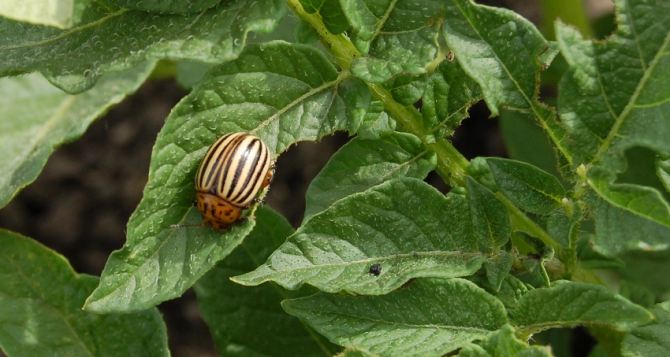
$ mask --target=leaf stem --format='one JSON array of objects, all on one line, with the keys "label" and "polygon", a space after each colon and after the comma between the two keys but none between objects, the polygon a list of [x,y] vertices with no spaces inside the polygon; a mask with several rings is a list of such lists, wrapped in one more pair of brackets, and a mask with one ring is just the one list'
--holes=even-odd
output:
[{"label": "leaf stem", "polygon": [[336,35],[331,33],[326,27],[319,13],[318,12],[311,14],[305,10],[299,0],[287,0],[289,7],[304,21],[311,25],[314,30],[318,33],[322,41],[335,57],[342,69],[347,70],[351,67],[351,63],[355,58],[360,57],[360,53],[349,39],[343,35]]},{"label": "leaf stem", "polygon": [[[464,182],[469,161],[450,143],[445,138],[436,138],[428,129],[424,127],[422,119],[417,111],[394,100],[390,92],[380,84],[372,83],[366,83],[373,94],[383,103],[386,110],[400,125],[403,129],[420,138],[425,147],[435,152],[438,158],[436,171],[447,183],[453,186],[462,186]],[[288,4],[300,18],[310,24],[319,35],[322,41],[335,57],[340,67],[345,71],[349,70],[353,61],[361,55],[359,51],[345,35],[334,35],[327,29],[318,13],[310,14],[303,8],[299,0],[287,0]]]}]

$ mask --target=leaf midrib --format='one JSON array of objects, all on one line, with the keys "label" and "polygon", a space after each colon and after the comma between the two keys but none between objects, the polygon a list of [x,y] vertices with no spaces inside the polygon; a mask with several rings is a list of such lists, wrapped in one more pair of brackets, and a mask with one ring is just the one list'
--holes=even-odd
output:
[{"label": "leaf midrib", "polygon": [[619,135],[619,131],[621,127],[626,119],[636,106],[637,100],[646,86],[661,58],[664,56],[670,42],[670,33],[668,33],[649,66],[645,71],[633,94],[627,103],[625,108],[617,118],[614,124],[610,130],[607,136],[603,141],[590,163],[593,164],[597,163],[602,157]]},{"label": "leaf midrib", "polygon": [[534,100],[531,100],[528,96],[522,89],[519,83],[511,73],[507,66],[500,58],[495,50],[481,34],[470,18],[465,12],[458,1],[454,1],[454,3],[463,17],[467,21],[471,28],[476,34],[482,42],[486,43],[491,52],[495,57],[497,61],[501,66],[518,91],[523,97],[530,107],[530,109],[538,120],[545,131],[551,138],[554,143],[569,163],[572,163],[573,158],[568,150],[563,146],[557,133],[553,130],[549,124],[550,118],[545,117],[540,113]]},{"label": "leaf midrib", "polygon": [[482,333],[490,333],[496,330],[489,330],[483,327],[462,326],[452,325],[424,324],[394,321],[388,320],[376,319],[369,317],[358,315],[352,315],[341,312],[334,311],[326,312],[322,310],[314,312],[316,315],[329,316],[335,315],[341,317],[347,318],[351,320],[372,322],[377,324],[381,324],[395,326],[399,326],[404,328],[421,329],[441,330],[448,331],[464,331]]},{"label": "leaf midrib", "polygon": [[[336,79],[324,83],[317,87],[312,88],[300,96],[283,107],[266,119],[259,123],[255,128],[250,131],[251,134],[256,133],[263,128],[297,105],[303,102],[308,98],[334,86],[336,89],[338,84],[348,77],[348,72],[340,72]],[[334,99],[332,98],[327,112],[330,112],[330,108]],[[336,93],[332,96],[335,97]]]},{"label": "leaf midrib", "polygon": [[[347,266],[364,263],[387,261],[395,259],[399,259],[409,257],[440,257],[442,256],[447,257],[452,256],[456,257],[460,256],[465,257],[471,257],[484,256],[484,254],[479,252],[446,251],[421,251],[423,252],[400,253],[386,256],[372,257],[339,263],[319,264],[314,264],[310,266],[296,268],[289,270],[278,270],[272,269],[272,275],[281,273],[326,268]],[[238,279],[232,279],[237,282],[238,282]],[[264,279],[269,279],[268,277],[264,277]]]},{"label": "leaf midrib", "polygon": [[37,41],[6,46],[0,47],[0,51],[5,50],[12,50],[24,48],[35,47],[42,46],[59,40],[65,38],[74,33],[80,32],[85,30],[89,28],[95,27],[104,23],[109,20],[119,16],[129,11],[130,10],[125,9],[121,9],[117,11],[109,14],[96,20],[77,27],[72,28],[66,31],[62,32],[55,36]]}]

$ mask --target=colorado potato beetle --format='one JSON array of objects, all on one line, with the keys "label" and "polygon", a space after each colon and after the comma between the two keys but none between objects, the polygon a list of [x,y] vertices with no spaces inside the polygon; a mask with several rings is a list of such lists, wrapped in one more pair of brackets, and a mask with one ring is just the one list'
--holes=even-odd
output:
[{"label": "colorado potato beetle", "polygon": [[243,132],[225,134],[210,146],[197,172],[195,183],[196,193],[196,207],[201,213],[205,224],[216,229],[225,229],[240,219],[243,210],[249,207],[260,191],[271,183],[274,164],[267,146],[257,137]]}]

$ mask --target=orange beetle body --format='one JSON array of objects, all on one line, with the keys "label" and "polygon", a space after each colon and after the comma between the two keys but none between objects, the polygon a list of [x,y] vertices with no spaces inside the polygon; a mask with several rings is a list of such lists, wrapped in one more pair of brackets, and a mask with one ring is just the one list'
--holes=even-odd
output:
[{"label": "orange beetle body", "polygon": [[225,229],[239,220],[244,209],[248,208],[262,190],[270,184],[273,173],[273,164],[270,152],[267,147],[258,137],[242,132],[227,134],[218,139],[209,149],[204,158],[197,173],[195,182],[196,194],[196,206],[202,215],[205,224],[215,229]]}]

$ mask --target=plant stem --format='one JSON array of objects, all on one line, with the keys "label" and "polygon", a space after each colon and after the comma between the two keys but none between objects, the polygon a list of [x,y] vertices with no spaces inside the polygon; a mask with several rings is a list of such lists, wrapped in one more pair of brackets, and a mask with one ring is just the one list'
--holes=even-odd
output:
[{"label": "plant stem", "polygon": [[444,138],[437,138],[432,135],[429,130],[424,127],[419,113],[414,110],[395,101],[389,91],[379,84],[368,83],[368,86],[375,96],[383,102],[386,110],[398,123],[408,131],[419,137],[425,146],[437,154],[438,161],[436,171],[446,182],[453,186],[461,186],[465,183],[466,170],[469,164],[468,160]]},{"label": "plant stem", "polygon": [[[436,153],[438,160],[436,171],[451,186],[460,186],[464,184],[467,168],[469,164],[468,160],[445,139],[433,136],[428,129],[424,127],[422,119],[417,111],[394,100],[390,92],[380,84],[372,83],[367,83],[370,90],[384,105],[387,112],[399,123],[402,128],[420,138],[426,147]],[[333,34],[327,29],[318,13],[310,14],[305,11],[299,0],[287,0],[288,4],[300,18],[310,24],[319,35],[322,41],[335,57],[342,70],[348,71],[354,59],[361,56],[360,52],[346,36]]]},{"label": "plant stem", "polygon": [[349,70],[352,62],[355,58],[360,57],[360,53],[349,39],[343,35],[336,35],[331,33],[326,27],[319,13],[310,14],[306,12],[299,0],[287,0],[289,7],[304,21],[311,25],[314,30],[319,34],[321,40],[334,56],[343,70]]}]

